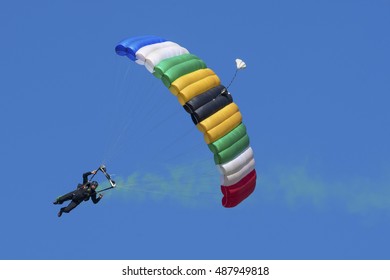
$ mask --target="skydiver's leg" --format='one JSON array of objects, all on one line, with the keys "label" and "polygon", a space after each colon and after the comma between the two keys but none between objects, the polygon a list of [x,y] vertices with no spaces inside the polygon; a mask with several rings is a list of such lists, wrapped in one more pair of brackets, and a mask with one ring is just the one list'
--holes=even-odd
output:
[{"label": "skydiver's leg", "polygon": [[69,204],[68,206],[64,207],[61,208],[58,214],[58,217],[62,217],[61,216],[63,212],[68,213],[78,206],[81,202],[79,202],[72,200]]},{"label": "skydiver's leg", "polygon": [[71,192],[69,193],[68,193],[64,195],[57,198],[53,203],[56,204],[61,204],[65,201],[73,199],[74,193],[75,192]]}]

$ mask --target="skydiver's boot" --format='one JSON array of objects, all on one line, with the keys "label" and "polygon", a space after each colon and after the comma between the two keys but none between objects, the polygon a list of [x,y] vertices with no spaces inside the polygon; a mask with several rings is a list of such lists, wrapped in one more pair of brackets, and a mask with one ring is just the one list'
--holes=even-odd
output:
[{"label": "skydiver's boot", "polygon": [[64,202],[60,200],[60,197],[56,198],[56,200],[52,203],[55,204],[61,204]]},{"label": "skydiver's boot", "polygon": [[63,212],[62,209],[58,212],[57,216],[58,214],[58,217],[61,217]]},{"label": "skydiver's boot", "polygon": [[64,202],[64,198],[63,200],[64,196],[61,197],[57,197],[55,201],[54,200],[53,204],[62,204]]}]

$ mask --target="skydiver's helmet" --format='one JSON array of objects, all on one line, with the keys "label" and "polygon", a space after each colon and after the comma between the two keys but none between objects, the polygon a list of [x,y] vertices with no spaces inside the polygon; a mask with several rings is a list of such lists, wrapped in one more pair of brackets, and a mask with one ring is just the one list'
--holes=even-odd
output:
[{"label": "skydiver's helmet", "polygon": [[97,181],[92,181],[90,184],[91,188],[92,186],[96,186],[94,187],[97,188],[99,184],[98,183]]}]

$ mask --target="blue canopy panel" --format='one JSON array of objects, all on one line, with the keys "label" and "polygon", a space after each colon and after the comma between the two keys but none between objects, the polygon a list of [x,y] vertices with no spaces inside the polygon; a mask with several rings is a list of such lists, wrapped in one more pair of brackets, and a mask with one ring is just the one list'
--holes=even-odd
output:
[{"label": "blue canopy panel", "polygon": [[151,35],[146,35],[144,36],[139,36],[126,39],[120,42],[115,48],[116,53],[121,56],[126,56],[132,60],[133,61],[137,60],[135,55],[138,50],[143,47],[147,45],[164,42],[167,40],[165,39],[157,36]]}]

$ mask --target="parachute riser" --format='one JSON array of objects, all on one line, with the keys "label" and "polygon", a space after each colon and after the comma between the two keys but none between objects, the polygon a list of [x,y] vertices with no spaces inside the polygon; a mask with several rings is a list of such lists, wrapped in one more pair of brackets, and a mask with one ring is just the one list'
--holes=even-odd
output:
[{"label": "parachute riser", "polygon": [[112,187],[108,187],[104,189],[97,191],[96,192],[96,193],[100,193],[110,189],[111,189],[115,188],[111,186]]},{"label": "parachute riser", "polygon": [[103,173],[109,182],[111,186],[111,187],[106,188],[102,190],[96,192],[99,193],[109,189],[117,187],[115,181],[111,179],[111,177],[106,171],[106,169],[104,165],[101,165],[96,169],[97,171],[90,179],[91,182],[92,180],[97,173],[99,171]]},{"label": "parachute riser", "polygon": [[[98,172],[94,173],[90,179],[91,182],[92,180],[97,173]],[[100,165],[99,168],[95,169],[98,171],[99,170],[100,172]]]}]

